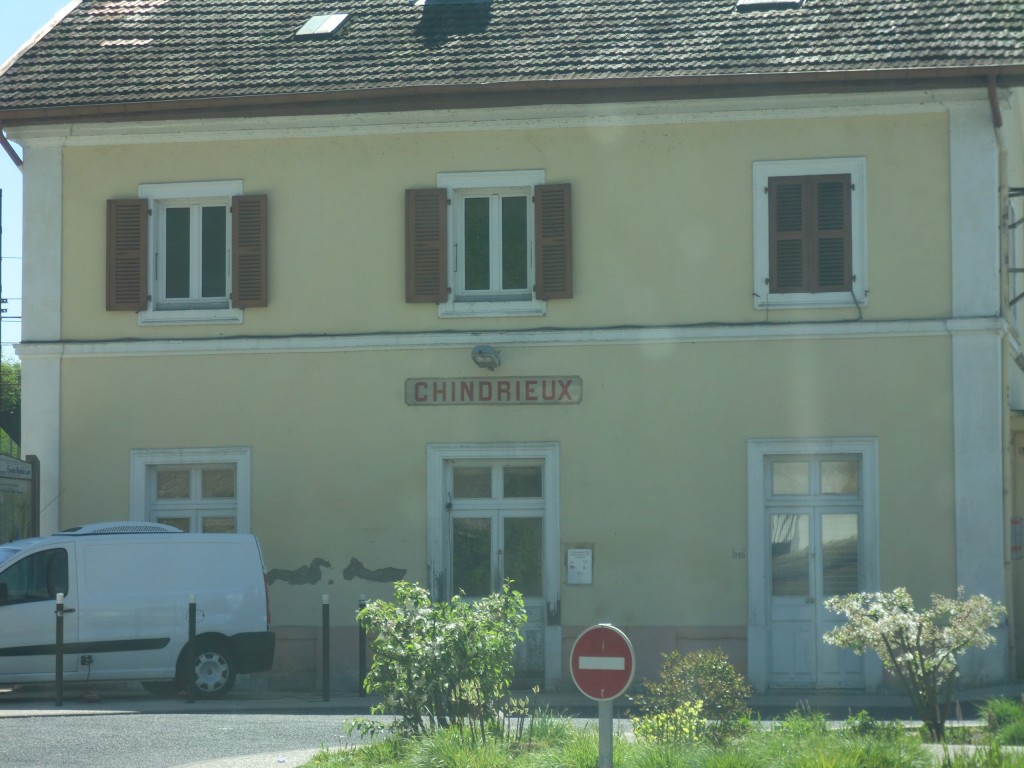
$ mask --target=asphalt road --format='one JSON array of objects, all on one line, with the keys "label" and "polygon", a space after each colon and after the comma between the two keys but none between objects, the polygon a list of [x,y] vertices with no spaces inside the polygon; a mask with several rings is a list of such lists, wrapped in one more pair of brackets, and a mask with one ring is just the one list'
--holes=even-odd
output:
[{"label": "asphalt road", "polygon": [[296,713],[280,714],[215,712],[199,714],[153,713],[122,713],[0,718],[0,768],[169,768],[240,755],[271,753],[322,747],[333,749],[358,741],[358,737],[346,738],[343,728],[348,715]]}]

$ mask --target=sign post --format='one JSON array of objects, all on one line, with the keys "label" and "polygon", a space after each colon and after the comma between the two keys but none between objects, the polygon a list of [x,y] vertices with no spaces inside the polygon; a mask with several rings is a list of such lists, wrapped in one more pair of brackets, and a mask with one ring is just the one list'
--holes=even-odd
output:
[{"label": "sign post", "polygon": [[627,636],[620,629],[608,624],[600,624],[591,627],[580,634],[573,646],[570,657],[571,674],[577,687],[585,696],[598,702],[599,728],[599,768],[612,768],[613,726],[613,700],[626,691],[634,676],[634,658],[632,646]]}]

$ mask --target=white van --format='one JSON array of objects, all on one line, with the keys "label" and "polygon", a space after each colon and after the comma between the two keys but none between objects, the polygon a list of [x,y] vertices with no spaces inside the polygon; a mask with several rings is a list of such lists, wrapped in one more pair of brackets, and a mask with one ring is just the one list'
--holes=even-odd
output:
[{"label": "white van", "polygon": [[[50,536],[0,544],[0,683],[52,682],[55,678],[55,597],[64,593],[64,679],[70,681],[139,680],[153,693],[168,694],[183,687],[192,673],[198,698],[217,698],[229,692],[237,674],[269,670],[274,660],[274,635],[269,628],[269,602],[261,551],[255,536],[239,534],[187,534],[167,525],[116,521],[70,529]],[[196,652],[187,659],[189,596],[196,599]]]}]

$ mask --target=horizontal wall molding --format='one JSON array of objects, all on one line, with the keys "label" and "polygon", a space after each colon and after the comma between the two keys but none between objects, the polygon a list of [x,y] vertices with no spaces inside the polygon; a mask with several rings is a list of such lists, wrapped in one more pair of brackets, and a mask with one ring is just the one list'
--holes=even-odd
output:
[{"label": "horizontal wall molding", "polygon": [[244,118],[215,118],[151,121],[82,123],[8,128],[9,137],[23,145],[95,146],[252,140],[415,133],[645,125],[785,119],[856,117],[946,112],[951,103],[988,100],[986,89],[947,90],[940,95],[930,91],[733,98],[623,103],[571,104],[499,108]]},{"label": "horizontal wall molding", "polygon": [[480,343],[528,347],[603,346],[650,344],[753,342],[834,339],[847,339],[1008,334],[1008,326],[1001,318],[969,318],[884,321],[845,321],[829,323],[781,323],[532,330],[357,334],[353,335],[290,335],[251,337],[247,336],[181,339],[96,340],[40,342],[24,341],[15,347],[20,359],[198,355],[347,352],[462,348]]}]

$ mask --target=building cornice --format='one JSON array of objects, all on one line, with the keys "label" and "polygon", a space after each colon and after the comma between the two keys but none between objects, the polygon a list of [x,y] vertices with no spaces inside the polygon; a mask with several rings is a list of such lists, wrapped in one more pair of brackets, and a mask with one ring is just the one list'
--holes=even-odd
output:
[{"label": "building cornice", "polygon": [[525,330],[324,335],[250,336],[187,339],[22,341],[15,350],[22,360],[41,358],[86,358],[244,354],[277,354],[382,351],[467,348],[482,342],[509,347],[607,346],[649,344],[677,344],[739,342],[917,337],[946,337],[976,335],[1005,335],[1008,331],[1006,323],[999,317],[883,321],[850,321],[814,323],[711,324],[707,325]]},{"label": "building cornice", "polygon": [[455,132],[523,129],[612,127],[777,119],[797,119],[873,115],[896,115],[946,112],[950,103],[986,103],[989,97],[987,89],[979,87],[938,92],[925,90],[881,93],[793,95],[782,97],[755,96],[744,98],[656,101],[624,103],[512,106],[455,110],[435,109],[415,113],[402,111],[355,114],[264,116],[256,118],[214,117],[153,121],[72,123],[24,126],[7,129],[12,139],[25,146],[93,146],[328,137],[412,133]]},{"label": "building cornice", "polygon": [[358,114],[382,112],[486,108],[556,104],[590,104],[789,95],[882,92],[986,87],[990,81],[1003,88],[1024,85],[1024,64],[860,70],[682,75],[657,77],[527,80],[282,93],[0,109],[0,123],[10,128],[24,125],[193,119],[205,117],[255,117],[324,114]]}]

